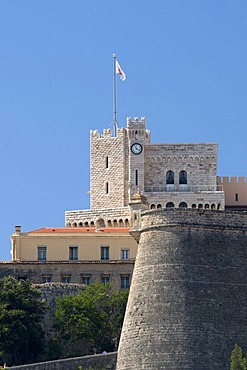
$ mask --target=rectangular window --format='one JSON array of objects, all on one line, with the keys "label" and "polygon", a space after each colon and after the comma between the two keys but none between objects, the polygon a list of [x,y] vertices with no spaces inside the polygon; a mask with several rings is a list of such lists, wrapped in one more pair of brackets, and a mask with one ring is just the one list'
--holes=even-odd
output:
[{"label": "rectangular window", "polygon": [[107,155],[106,158],[106,162],[105,160],[106,168],[107,170],[109,166],[109,160]]},{"label": "rectangular window", "polygon": [[78,259],[78,246],[70,246],[69,249],[69,260],[72,261],[77,261]]},{"label": "rectangular window", "polygon": [[138,170],[135,170],[135,185],[138,186]]},{"label": "rectangular window", "polygon": [[38,246],[38,261],[46,261],[47,259],[47,247],[45,246]]},{"label": "rectangular window", "polygon": [[62,278],[62,283],[70,283],[71,281],[71,275],[63,275]]},{"label": "rectangular window", "polygon": [[101,246],[101,260],[108,261],[109,259],[109,246]]},{"label": "rectangular window", "polygon": [[91,283],[91,275],[82,275],[82,284],[86,285],[90,285]]},{"label": "rectangular window", "polygon": [[42,282],[45,283],[50,283],[51,281],[52,276],[50,275],[43,275],[42,278]]},{"label": "rectangular window", "polygon": [[121,252],[121,259],[124,260],[128,260],[129,258],[129,249],[122,249]]},{"label": "rectangular window", "polygon": [[235,196],[235,201],[238,201],[238,193],[236,193]]},{"label": "rectangular window", "polygon": [[121,275],[121,289],[128,289],[130,286],[130,276],[128,275]]},{"label": "rectangular window", "polygon": [[105,285],[109,283],[110,281],[110,275],[102,275],[101,278],[102,283]]}]

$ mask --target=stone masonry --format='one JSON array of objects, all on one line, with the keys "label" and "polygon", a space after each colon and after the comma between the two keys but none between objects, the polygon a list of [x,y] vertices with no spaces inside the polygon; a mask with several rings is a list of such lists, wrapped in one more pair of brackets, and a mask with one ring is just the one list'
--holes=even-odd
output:
[{"label": "stone masonry", "polygon": [[129,204],[134,193],[145,195],[151,209],[172,207],[177,208],[185,208],[224,209],[225,205],[223,187],[217,185],[216,177],[217,171],[218,145],[214,143],[182,144],[152,144],[150,131],[146,129],[146,121],[143,116],[140,120],[136,116],[133,120],[127,117],[127,127],[117,129],[117,134],[113,137],[110,129],[105,129],[102,135],[96,130],[90,132],[90,210],[65,211],[65,226],[82,227],[94,226],[99,227],[115,227],[128,226],[131,218],[131,209]]},{"label": "stone masonry", "polygon": [[247,271],[246,267],[247,249],[247,214],[234,212],[198,210],[167,209],[158,211],[144,211],[139,229],[139,245],[118,354],[117,370],[153,370],[162,369],[219,370],[229,368],[229,357],[236,342],[246,351],[247,337]]}]

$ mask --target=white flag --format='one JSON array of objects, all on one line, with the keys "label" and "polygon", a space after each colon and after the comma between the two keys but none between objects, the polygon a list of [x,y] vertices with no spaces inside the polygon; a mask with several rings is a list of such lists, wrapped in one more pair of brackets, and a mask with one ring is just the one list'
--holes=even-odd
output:
[{"label": "white flag", "polygon": [[125,82],[126,76],[124,72],[119,64],[117,60],[116,61],[116,73],[119,74],[120,74],[120,78],[123,82],[124,80]]}]

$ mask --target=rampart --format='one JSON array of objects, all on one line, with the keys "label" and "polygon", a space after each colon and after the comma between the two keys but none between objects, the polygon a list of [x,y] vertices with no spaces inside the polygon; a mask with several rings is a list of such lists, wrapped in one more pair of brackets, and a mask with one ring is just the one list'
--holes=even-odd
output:
[{"label": "rampart", "polygon": [[113,352],[113,353],[97,355],[87,356],[67,359],[38,363],[11,367],[12,370],[69,370],[67,369],[74,370],[79,370],[81,365],[81,370],[114,370],[115,368],[117,352]]},{"label": "rampart", "polygon": [[143,211],[139,234],[139,245],[119,349],[117,370],[150,370],[165,369],[216,370],[229,368],[229,357],[236,342],[245,350],[247,345],[247,271],[246,267],[247,249],[247,213],[198,210],[187,210],[171,209],[159,211]]}]

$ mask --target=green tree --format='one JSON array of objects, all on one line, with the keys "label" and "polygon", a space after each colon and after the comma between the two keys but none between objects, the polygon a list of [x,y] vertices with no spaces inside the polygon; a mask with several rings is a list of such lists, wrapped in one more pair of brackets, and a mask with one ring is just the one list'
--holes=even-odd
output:
[{"label": "green tree", "polygon": [[42,328],[42,322],[45,309],[45,305],[41,299],[39,289],[34,288],[29,281],[18,281],[12,277],[6,277],[1,279],[0,280],[0,357],[15,365],[33,362],[42,351],[44,334]]},{"label": "green tree", "polygon": [[245,370],[247,369],[246,364],[246,359],[243,354],[241,347],[236,344],[235,344],[234,348],[231,354],[230,365],[231,363],[230,370]]},{"label": "green tree", "polygon": [[122,324],[128,296],[128,291],[124,290],[119,291],[115,291],[110,284],[105,285],[101,284],[94,284],[86,287],[84,291],[74,297],[68,296],[57,300],[57,307],[55,314],[57,321],[57,327],[63,338],[67,339],[72,343],[79,341],[84,344],[84,353],[89,353],[93,349],[98,352],[115,350],[119,339]]}]

